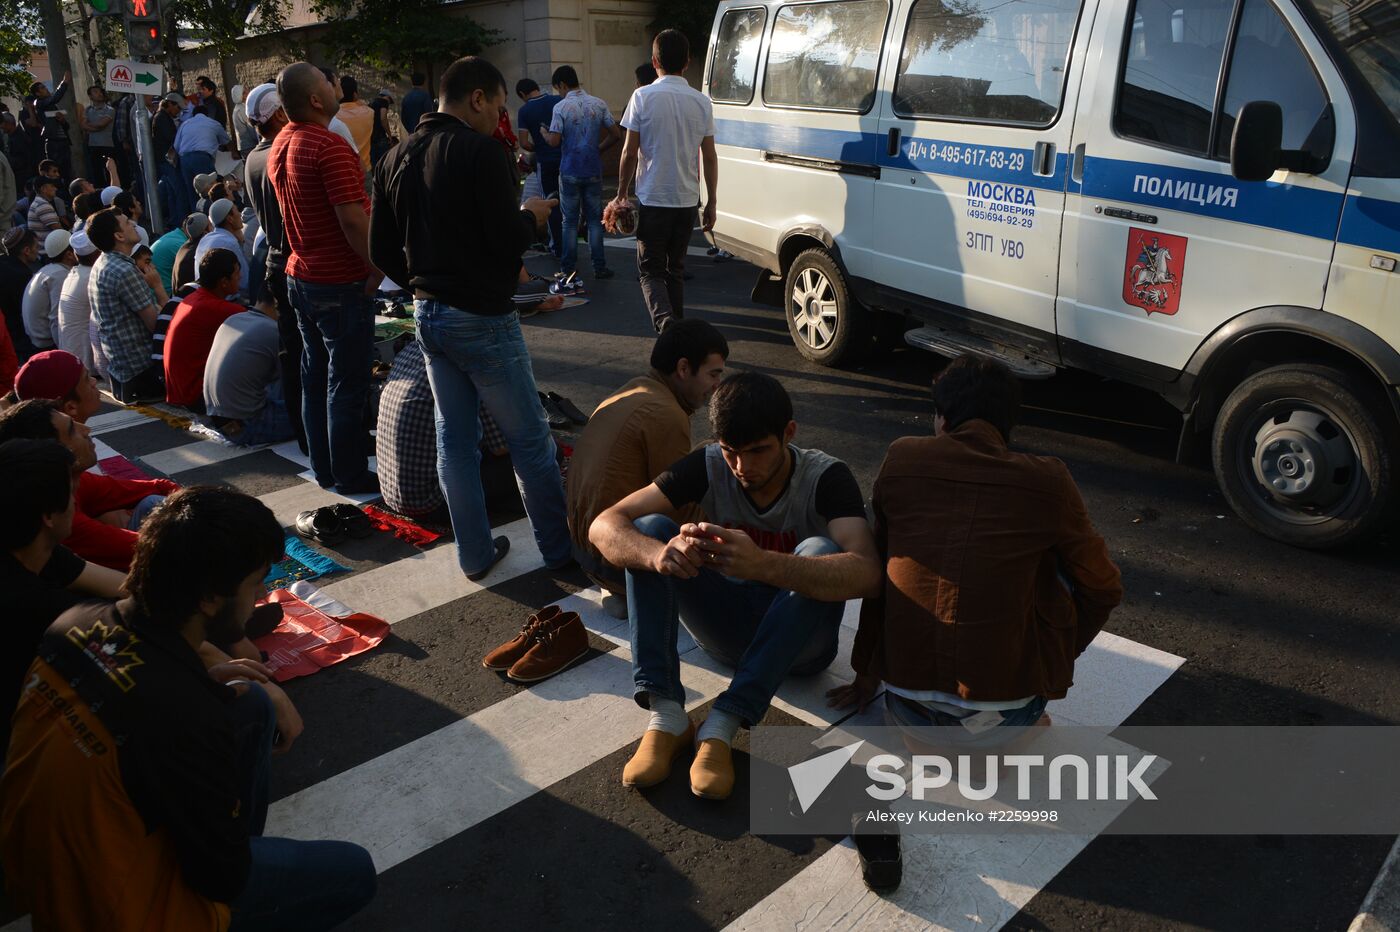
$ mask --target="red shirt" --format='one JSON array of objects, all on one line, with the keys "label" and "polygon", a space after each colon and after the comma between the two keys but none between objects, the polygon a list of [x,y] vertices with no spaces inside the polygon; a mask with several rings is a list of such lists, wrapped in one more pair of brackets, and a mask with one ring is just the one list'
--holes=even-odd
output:
[{"label": "red shirt", "polygon": [[75,497],[77,505],[70,535],[63,543],[72,552],[87,561],[124,572],[129,569],[137,536],[136,532],[103,523],[96,518],[110,511],[132,508],[148,495],[171,495],[180,487],[168,479],[135,480],[119,479],[84,471],[79,475]]},{"label": "red shirt", "polygon": [[164,366],[168,403],[186,406],[202,402],[205,365],[217,331],[222,323],[232,315],[245,311],[244,307],[224,299],[203,287],[199,287],[181,302],[173,314],[165,336],[164,351]]},{"label": "red shirt", "polygon": [[351,248],[334,210],[336,205],[360,203],[368,215],[370,204],[364,189],[364,176],[359,155],[341,137],[314,123],[291,122],[277,135],[268,154],[267,170],[280,207],[290,256],[286,270],[288,275],[304,282],[334,284],[362,281],[369,276],[369,267]]},{"label": "red shirt", "polygon": [[11,391],[19,366],[17,355],[7,328],[0,323],[0,394],[7,394]]}]

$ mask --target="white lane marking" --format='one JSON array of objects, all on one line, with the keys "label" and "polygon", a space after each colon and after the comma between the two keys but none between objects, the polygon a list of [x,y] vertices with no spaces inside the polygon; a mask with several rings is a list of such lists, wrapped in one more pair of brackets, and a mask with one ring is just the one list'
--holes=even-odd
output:
[{"label": "white lane marking", "polygon": [[493,535],[504,535],[512,541],[510,551],[482,582],[472,582],[463,575],[458,564],[455,544],[449,542],[321,587],[327,595],[359,611],[363,611],[384,619],[392,624],[540,568],[543,564],[528,519],[523,518],[493,530]]},{"label": "white lane marking", "polygon": [[[858,857],[848,838],[736,919],[727,929],[736,932],[873,928],[884,930],[943,929],[983,932],[999,929],[1021,909],[1096,836],[1092,835],[930,835],[906,833],[902,839],[904,882],[895,894],[882,897],[868,890],[861,879]],[[1076,685],[1065,699],[1050,704],[1053,721],[1063,724],[1118,725],[1179,668],[1184,659],[1103,631],[1076,662]]]}]

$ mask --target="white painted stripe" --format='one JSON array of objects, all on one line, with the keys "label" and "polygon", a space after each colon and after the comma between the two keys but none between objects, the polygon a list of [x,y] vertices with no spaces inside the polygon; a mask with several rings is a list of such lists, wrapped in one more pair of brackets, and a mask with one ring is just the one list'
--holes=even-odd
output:
[{"label": "white painted stripe", "polygon": [[263,447],[239,447],[202,440],[167,450],[138,456],[144,464],[169,476],[174,476],[182,472],[241,457],[259,451]]},{"label": "white painted stripe", "polygon": [[271,509],[280,524],[285,527],[294,527],[297,516],[302,512],[327,506],[346,503],[349,499],[331,490],[322,489],[318,484],[303,482],[280,490],[259,496],[260,501]]},{"label": "white painted stripe", "polygon": [[[884,930],[941,929],[988,931],[1002,927],[1093,839],[1093,835],[903,835],[904,882],[893,895],[881,897],[868,890],[861,879],[858,857],[848,838],[734,921],[727,929],[737,932],[871,928]],[[1182,658],[1103,632],[1076,663],[1076,684],[1067,698],[1050,705],[1053,720],[1063,724],[1119,725],[1182,664]]]},{"label": "white painted stripe", "polygon": [[458,567],[456,547],[450,542],[322,587],[327,595],[359,611],[367,612],[394,623],[540,568],[542,563],[528,519],[523,518],[492,531],[497,536],[504,535],[512,541],[510,551],[480,583],[469,581]]},{"label": "white painted stripe", "polygon": [[154,420],[141,412],[131,409],[122,409],[91,417],[86,423],[91,432],[96,435],[113,431],[145,422]]}]

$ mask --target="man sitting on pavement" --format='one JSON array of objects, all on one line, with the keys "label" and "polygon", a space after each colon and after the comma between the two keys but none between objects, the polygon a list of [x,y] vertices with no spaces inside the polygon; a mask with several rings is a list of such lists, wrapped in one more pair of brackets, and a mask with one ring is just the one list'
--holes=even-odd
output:
[{"label": "man sitting on pavement", "polygon": [[177,249],[170,280],[171,294],[188,285],[197,282],[198,274],[196,251],[203,238],[211,230],[208,215],[204,213],[191,213],[181,225],[187,238]]},{"label": "man sitting on pavement", "polygon": [[227,300],[226,295],[235,293],[240,272],[240,257],[228,249],[216,248],[205,252],[199,264],[199,287],[182,300],[174,312],[165,335],[163,357],[167,402],[202,412],[205,368],[216,334],[223,323],[231,317],[244,311],[244,306]]},{"label": "man sitting on pavement", "polygon": [[37,270],[26,286],[22,306],[24,325],[27,336],[36,350],[55,349],[59,335],[58,314],[63,285],[72,267],[76,265],[75,253],[70,246],[70,236],[66,231],[57,230],[47,234],[44,249],[48,261]]},{"label": "man sitting on pavement", "polygon": [[215,428],[233,443],[243,446],[287,441],[295,436],[289,410],[283,393],[278,316],[279,305],[272,295],[264,293],[259,304],[252,308],[229,316],[218,328],[208,353],[203,376],[203,397],[206,410]]},{"label": "man sitting on pavement", "polygon": [[[820,451],[801,449],[792,444],[797,427],[788,395],[777,379],[746,371],[723,381],[710,400],[710,423],[716,442],[686,455],[648,485],[602,513],[591,525],[589,537],[604,559],[626,571],[636,702],[652,711],[647,733],[621,775],[624,786],[647,787],[665,780],[676,757],[696,740],[697,754],[689,772],[692,792],[701,798],[727,799],[735,781],[730,748],[738,729],[759,723],[785,676],[816,674],[834,660],[845,600],[878,595],[882,576],[860,489],[846,464]],[[678,614],[698,646],[736,670],[728,688],[718,696],[697,734],[684,709],[685,693],[679,677]],[[680,526],[664,512],[699,503],[709,521]]]},{"label": "man sitting on pavement", "polygon": [[61,289],[59,309],[59,348],[80,359],[89,372],[97,371],[91,337],[91,315],[88,291],[88,284],[92,267],[101,255],[85,230],[72,234],[70,245],[75,254],[76,264],[70,269]]},{"label": "man sitting on pavement", "polygon": [[[378,409],[376,440],[378,472],[385,505],[392,511],[431,526],[448,526],[450,521],[437,471],[437,452],[434,399],[423,354],[416,345],[411,344],[397,353],[383,386]],[[484,454],[503,455],[509,451],[499,428],[484,407],[479,408],[482,436],[481,449]]]},{"label": "man sitting on pavement", "polygon": [[75,460],[71,452],[53,440],[17,439],[0,444],[0,509],[7,518],[0,526],[0,577],[5,599],[6,646],[0,666],[0,754],[8,743],[10,724],[23,681],[45,629],[63,612],[87,598],[118,598],[122,586],[123,574],[85,561],[61,544],[69,535],[75,512],[73,488]]},{"label": "man sitting on pavement", "polygon": [[650,358],[651,372],[628,382],[601,403],[593,413],[576,444],[570,464],[567,488],[570,526],[575,558],[593,581],[608,593],[603,607],[616,617],[626,618],[626,583],[623,571],[604,560],[589,540],[589,529],[596,516],[648,484],[692,449],[690,416],[706,404],[722,377],[729,350],[726,339],[711,323],[699,320],[679,321],[655,341]]},{"label": "man sitting on pavement", "polygon": [[1063,698],[1071,685],[1075,660],[1098,634],[1122,596],[1120,574],[1087,513],[1078,488],[1062,461],[1008,450],[1008,442],[1020,408],[1020,389],[1012,373],[999,362],[966,355],[948,364],[934,383],[934,436],[900,438],[891,445],[873,489],[874,532],[887,575],[880,596],[865,600],[851,660],[857,679],[828,693],[836,707],[868,704],[884,680],[887,719],[904,727],[964,725],[970,740],[989,746],[1017,734],[1009,728],[996,735],[967,725],[980,716],[994,726],[1029,726],[1042,719],[1047,700]]},{"label": "man sitting on pavement", "polygon": [[249,262],[244,250],[243,225],[241,214],[230,199],[222,199],[214,201],[208,212],[211,229],[195,248],[195,261],[197,268],[204,256],[213,248],[221,248],[229,251],[239,260],[238,276],[234,289],[221,297],[240,295],[246,299],[249,293]]},{"label": "man sitting on pavement", "polygon": [[31,400],[22,402],[0,414],[0,442],[18,438],[57,440],[73,453],[80,471],[74,490],[77,508],[71,532],[62,541],[67,548],[85,560],[123,572],[129,567],[138,531],[146,519],[179,486],[167,479],[120,479],[89,471],[97,462],[95,447],[87,425],[63,413],[56,401]]},{"label": "man sitting on pavement", "polygon": [[111,377],[113,395],[124,404],[163,399],[162,373],[151,362],[151,336],[161,306],[168,298],[154,268],[143,276],[130,256],[139,243],[134,222],[118,210],[107,208],[93,215],[85,231],[103,253],[96,263],[89,278],[89,301]]},{"label": "man sitting on pavement", "polygon": [[66,229],[67,225],[54,206],[59,183],[58,179],[40,175],[34,181],[35,194],[30,203],[27,215],[27,223],[30,231],[41,237],[46,236],[49,232]]},{"label": "man sitting on pavement", "polygon": [[255,663],[207,669],[198,651],[205,642],[241,638],[270,565],[283,555],[283,531],[269,508],[247,495],[219,488],[194,488],[173,497],[143,532],[126,585],[131,596],[115,604],[94,603],[75,607],[50,627],[25,682],[0,795],[3,867],[8,893],[20,907],[32,910],[36,927],[63,929],[328,929],[359,911],[373,897],[377,874],[367,851],[348,843],[264,838],[271,753],[286,750],[303,727],[294,707]]}]

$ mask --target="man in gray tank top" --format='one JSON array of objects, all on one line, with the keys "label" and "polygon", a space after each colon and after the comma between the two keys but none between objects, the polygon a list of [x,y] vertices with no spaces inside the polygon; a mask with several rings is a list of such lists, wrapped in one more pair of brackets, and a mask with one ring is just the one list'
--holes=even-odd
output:
[{"label": "man in gray tank top", "polygon": [[[743,372],[724,380],[710,401],[710,423],[716,441],[683,457],[647,486],[603,512],[590,526],[589,540],[612,565],[625,568],[636,701],[652,715],[641,745],[622,773],[624,786],[647,787],[666,779],[674,759],[694,742],[698,748],[690,773],[692,792],[699,797],[724,799],[733,791],[734,775],[730,748],[738,728],[759,723],[785,676],[818,673],[834,660],[845,600],[879,595],[883,577],[860,489],[847,465],[821,452],[792,445],[796,430],[790,398],[778,381],[761,373]],[[685,711],[677,640],[680,622],[705,651],[736,671],[697,734]],[[710,521],[679,526],[663,513],[698,503]]]}]

